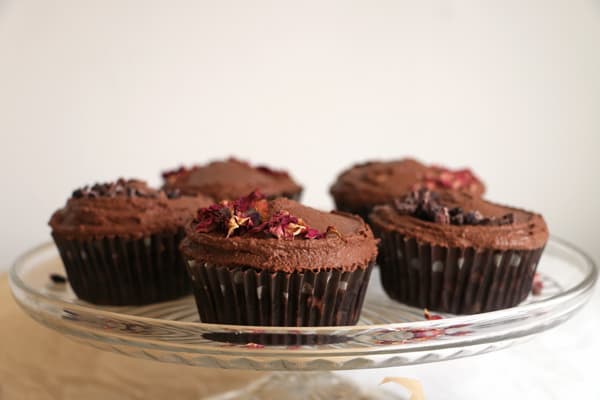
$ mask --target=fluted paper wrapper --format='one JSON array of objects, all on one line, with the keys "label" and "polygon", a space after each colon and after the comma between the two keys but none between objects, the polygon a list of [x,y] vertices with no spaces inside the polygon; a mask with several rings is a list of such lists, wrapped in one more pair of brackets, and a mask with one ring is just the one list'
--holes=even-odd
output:
[{"label": "fluted paper wrapper", "polygon": [[170,300],[189,294],[191,290],[191,285],[184,260],[178,248],[179,243],[185,234],[181,229],[176,232],[163,232],[140,238],[111,237],[97,238],[90,240],[77,240],[67,239],[53,233],[54,240],[58,248],[72,289],[79,298],[94,304],[105,305],[141,305]]},{"label": "fluted paper wrapper", "polygon": [[270,326],[332,326],[356,324],[359,318],[369,280],[372,265],[352,271],[334,270],[285,272],[273,272],[246,267],[226,266],[215,266],[190,260],[188,265],[201,322],[243,325]]},{"label": "fluted paper wrapper", "polygon": [[379,258],[381,282],[386,293],[395,300],[417,307],[456,314],[472,314],[496,310],[515,306],[525,299],[530,292],[537,265],[544,248],[529,250],[510,250],[504,251],[467,248],[442,247],[418,242],[414,239],[394,232],[381,232],[381,240]]}]

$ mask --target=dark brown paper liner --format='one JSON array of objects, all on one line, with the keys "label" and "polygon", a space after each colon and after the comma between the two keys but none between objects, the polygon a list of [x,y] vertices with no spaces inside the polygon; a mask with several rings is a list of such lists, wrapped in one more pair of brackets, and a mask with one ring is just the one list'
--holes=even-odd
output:
[{"label": "dark brown paper liner", "polygon": [[392,232],[381,232],[381,241],[378,262],[380,266],[382,286],[387,294],[395,300],[417,307],[456,314],[472,314],[496,310],[515,306],[525,299],[531,290],[533,278],[544,247],[532,250],[476,250],[472,248],[449,248],[420,243],[414,239]]},{"label": "dark brown paper liner", "polygon": [[369,280],[372,265],[352,271],[337,270],[285,272],[272,272],[246,267],[213,266],[191,260],[188,265],[190,275],[201,321],[209,323],[267,326],[332,326],[356,324],[359,318]]},{"label": "dark brown paper liner", "polygon": [[177,247],[185,232],[181,229],[176,232],[163,232],[140,238],[108,237],[85,240],[75,240],[63,238],[59,234],[52,233],[64,265],[72,289],[80,299],[99,305],[141,305],[170,300],[189,294],[191,290],[191,283],[187,274],[185,263]]},{"label": "dark brown paper liner", "polygon": [[206,339],[220,342],[244,345],[253,344],[276,346],[292,346],[313,345],[336,344],[342,343],[351,340],[351,337],[342,335],[322,334],[292,334],[252,333],[218,332],[212,332],[201,335]]}]

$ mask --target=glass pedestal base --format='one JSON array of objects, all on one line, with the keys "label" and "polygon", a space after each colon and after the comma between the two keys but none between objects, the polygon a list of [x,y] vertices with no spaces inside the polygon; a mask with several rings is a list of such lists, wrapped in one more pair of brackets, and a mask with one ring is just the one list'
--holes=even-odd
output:
[{"label": "glass pedestal base", "polygon": [[408,399],[410,397],[399,396],[383,388],[369,387],[367,391],[358,386],[350,380],[334,373],[322,371],[323,372],[273,372],[240,389],[225,392],[215,396],[209,397],[209,400],[242,400],[275,399],[300,400],[308,399],[315,400],[327,399],[360,400]]}]

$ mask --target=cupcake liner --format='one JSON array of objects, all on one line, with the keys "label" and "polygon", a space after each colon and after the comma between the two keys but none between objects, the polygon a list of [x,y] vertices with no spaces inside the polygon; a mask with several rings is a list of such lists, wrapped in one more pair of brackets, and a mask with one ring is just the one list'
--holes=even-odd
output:
[{"label": "cupcake liner", "polygon": [[331,326],[356,324],[359,318],[369,280],[372,264],[363,269],[348,271],[337,270],[307,271],[289,273],[260,270],[249,267],[217,266],[189,260],[188,265],[201,322],[245,325],[268,326]]},{"label": "cupcake liner", "polygon": [[88,240],[76,240],[63,238],[58,234],[52,233],[64,265],[72,289],[80,299],[99,305],[140,305],[169,300],[189,294],[191,290],[191,286],[183,258],[178,249],[178,245],[185,232],[181,229],[175,232],[161,232],[140,238],[112,237],[95,238]]},{"label": "cupcake liner", "polygon": [[537,265],[544,248],[529,250],[509,250],[505,251],[468,248],[441,247],[419,242],[412,238],[393,232],[381,232],[381,242],[379,260],[382,286],[387,294],[393,299],[417,307],[456,314],[472,314],[496,310],[515,306],[526,298],[530,291]]},{"label": "cupcake liner", "polygon": [[341,335],[311,334],[287,334],[257,333],[214,332],[201,335],[206,339],[220,342],[250,346],[254,344],[276,346],[303,346],[333,344],[337,344],[349,341],[352,337]]}]

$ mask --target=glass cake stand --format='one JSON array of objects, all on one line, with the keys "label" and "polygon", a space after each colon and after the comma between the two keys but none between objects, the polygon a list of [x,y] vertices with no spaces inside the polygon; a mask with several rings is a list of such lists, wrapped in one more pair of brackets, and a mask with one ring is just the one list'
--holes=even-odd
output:
[{"label": "glass cake stand", "polygon": [[356,326],[328,327],[274,327],[209,324],[199,322],[193,297],[141,307],[100,307],[78,300],[67,283],[53,283],[49,276],[54,273],[64,275],[64,269],[53,243],[44,244],[29,251],[20,257],[10,271],[10,285],[16,301],[33,319],[76,340],[99,349],[151,360],[215,368],[263,370],[277,371],[239,391],[223,394],[218,398],[291,398],[292,393],[300,398],[331,398],[332,392],[345,398],[389,398],[375,391],[366,395],[338,375],[316,371],[350,370],[399,366],[448,360],[485,353],[508,347],[564,322],[581,308],[590,297],[598,274],[597,268],[589,257],[574,246],[558,238],[551,238],[538,267],[543,283],[542,294],[531,296],[519,306],[504,310],[465,316],[442,314],[443,319],[425,320],[422,309],[405,306],[390,299],[384,294],[379,281],[378,270],[374,270],[360,321]]}]

